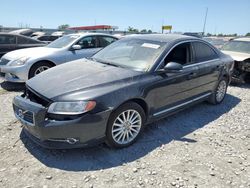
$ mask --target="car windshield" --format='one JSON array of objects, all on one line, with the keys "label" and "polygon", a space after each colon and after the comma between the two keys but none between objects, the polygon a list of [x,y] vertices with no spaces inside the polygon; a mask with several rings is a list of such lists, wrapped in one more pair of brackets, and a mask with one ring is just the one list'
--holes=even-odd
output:
[{"label": "car windshield", "polygon": [[228,51],[232,51],[246,53],[250,53],[250,42],[244,41],[231,41],[227,43],[220,49],[223,50]]},{"label": "car windshield", "polygon": [[104,63],[107,63],[116,66],[124,67],[139,71],[147,71],[154,63],[163,51],[166,44],[165,42],[154,41],[148,40],[131,38],[127,39],[122,39],[119,41],[115,42],[97,53],[93,57],[94,60]]},{"label": "car windshield", "polygon": [[54,48],[62,48],[67,46],[80,37],[80,35],[67,35],[62,37],[61,37],[47,45],[47,47]]}]

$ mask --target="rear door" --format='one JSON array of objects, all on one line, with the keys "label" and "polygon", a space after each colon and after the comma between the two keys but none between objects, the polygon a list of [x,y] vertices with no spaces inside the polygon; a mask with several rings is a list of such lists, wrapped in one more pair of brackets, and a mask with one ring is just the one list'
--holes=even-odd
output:
[{"label": "rear door", "polygon": [[0,56],[1,56],[8,52],[12,51],[16,49],[16,36],[12,35],[9,35],[5,34],[7,35],[3,34],[5,35],[0,35]]},{"label": "rear door", "polygon": [[211,91],[213,90],[217,82],[219,77],[220,71],[223,67],[223,65],[218,55],[214,49],[204,42],[196,41],[197,42],[192,42],[192,47],[194,51],[194,61],[198,66],[199,70],[198,75],[200,79],[199,80],[199,86],[202,92],[206,92]]}]

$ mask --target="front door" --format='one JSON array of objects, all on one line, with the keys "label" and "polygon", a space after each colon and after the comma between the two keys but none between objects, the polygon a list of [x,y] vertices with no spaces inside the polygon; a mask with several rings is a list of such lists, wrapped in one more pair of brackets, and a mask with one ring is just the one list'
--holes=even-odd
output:
[{"label": "front door", "polygon": [[88,36],[79,40],[76,44],[81,46],[81,49],[79,50],[72,51],[72,54],[75,59],[77,59],[89,57],[93,56],[94,54],[100,50],[101,50],[101,48],[97,46],[97,37],[95,36]]},{"label": "front door", "polygon": [[76,50],[69,49],[67,52],[67,53],[62,54],[65,63],[66,62],[71,61],[79,59],[91,57],[92,56],[100,50],[103,48],[98,47],[97,44],[97,37],[95,36],[86,36],[88,37],[84,37],[78,40],[74,45],[80,45],[82,49]]},{"label": "front door", "polygon": [[164,64],[159,69],[164,67],[167,63],[171,62],[175,62],[183,65],[183,71],[176,73],[164,73],[156,74],[157,79],[150,87],[150,91],[148,96],[153,98],[151,106],[153,107],[153,116],[157,117],[174,111],[176,107],[180,106],[191,99],[195,96],[199,94],[200,92],[198,88],[199,79],[198,74],[198,66],[193,63],[193,53],[190,42],[186,42],[176,46],[168,55],[164,60]]}]

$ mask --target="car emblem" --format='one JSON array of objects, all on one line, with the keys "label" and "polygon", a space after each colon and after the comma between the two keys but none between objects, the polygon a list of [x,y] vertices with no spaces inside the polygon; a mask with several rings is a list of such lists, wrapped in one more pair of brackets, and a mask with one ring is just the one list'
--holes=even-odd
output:
[{"label": "car emblem", "polygon": [[25,112],[21,109],[19,109],[17,114],[22,120],[24,117]]}]

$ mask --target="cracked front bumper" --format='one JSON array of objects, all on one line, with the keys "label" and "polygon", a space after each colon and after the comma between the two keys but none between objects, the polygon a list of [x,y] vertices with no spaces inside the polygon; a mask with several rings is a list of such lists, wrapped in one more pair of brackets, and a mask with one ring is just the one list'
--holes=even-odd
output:
[{"label": "cracked front bumper", "polygon": [[[44,147],[51,148],[56,148],[60,149],[65,148],[75,148],[85,146],[95,141],[102,140],[105,136],[107,122],[110,114],[112,110],[109,110],[93,114],[87,113],[75,119],[71,120],[52,120],[47,118],[47,109],[44,107],[20,96],[14,97],[13,104],[14,112],[16,117],[24,126],[25,131],[28,136],[34,141],[40,145]],[[75,139],[76,142],[72,143],[68,142],[69,139]]]}]

